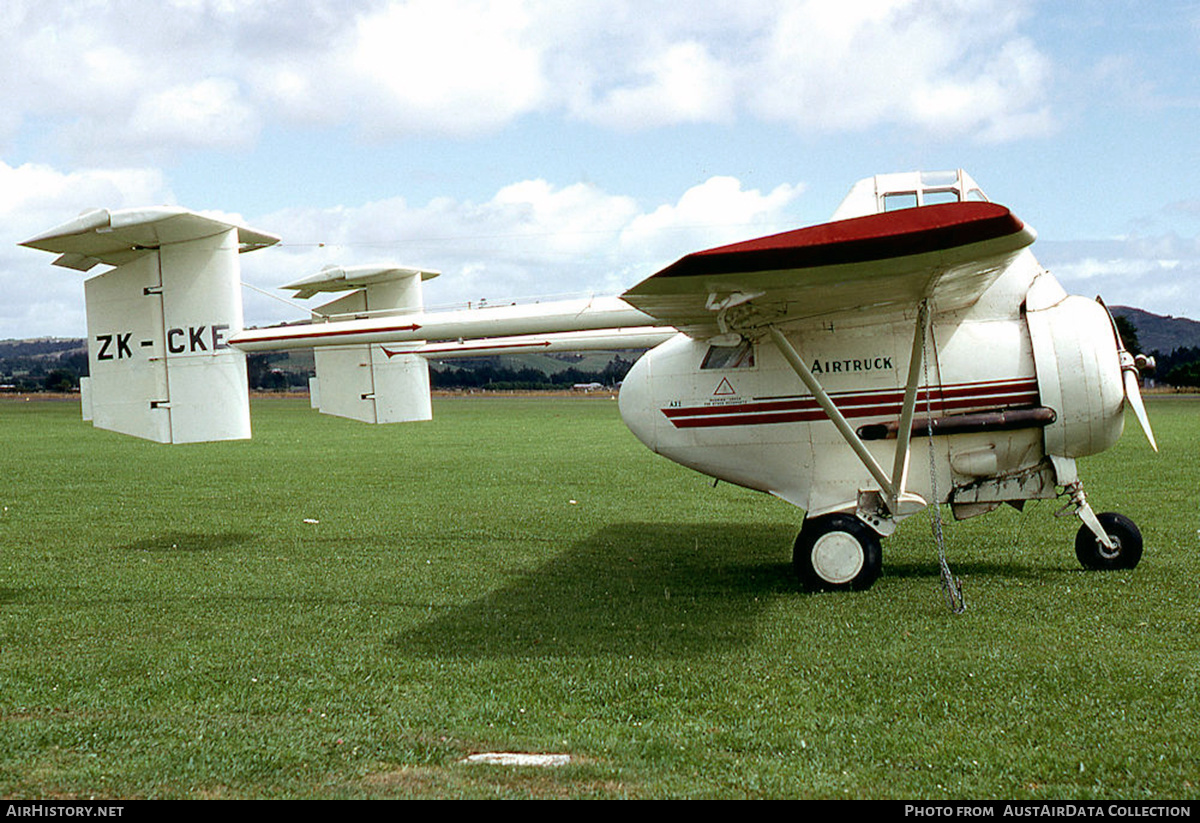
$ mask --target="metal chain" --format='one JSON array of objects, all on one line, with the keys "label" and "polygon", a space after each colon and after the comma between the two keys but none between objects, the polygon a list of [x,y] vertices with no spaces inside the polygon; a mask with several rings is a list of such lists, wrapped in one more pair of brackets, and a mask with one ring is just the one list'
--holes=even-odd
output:
[{"label": "metal chain", "polygon": [[926,343],[928,335],[922,330],[922,355],[926,392],[926,418],[929,449],[931,499],[929,507],[931,514],[931,526],[937,550],[940,571],[941,587],[949,607],[954,614],[962,614],[966,608],[961,579],[954,576],[949,568],[945,553],[943,526],[937,484],[936,457],[934,448],[933,429],[932,400],[933,387],[930,378]]},{"label": "metal chain", "polygon": [[[1027,506],[1023,506],[1019,511],[1018,516],[1018,524],[1013,536],[1011,550],[1016,551],[1021,546],[1021,540],[1025,527],[1026,523],[1030,518]],[[1043,502],[1040,500],[1033,500],[1035,510]]]}]

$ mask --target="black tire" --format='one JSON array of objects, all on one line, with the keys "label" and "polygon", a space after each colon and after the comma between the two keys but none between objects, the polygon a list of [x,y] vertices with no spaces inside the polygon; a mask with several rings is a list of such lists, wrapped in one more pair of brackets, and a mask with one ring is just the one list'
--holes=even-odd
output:
[{"label": "black tire", "polygon": [[1115,545],[1115,550],[1109,550],[1101,543],[1086,525],[1082,526],[1077,533],[1075,544],[1077,558],[1085,568],[1093,570],[1110,570],[1131,569],[1136,567],[1142,556],[1143,542],[1140,532],[1132,520],[1118,513],[1100,513],[1097,517],[1101,525]]},{"label": "black tire", "polygon": [[805,521],[794,545],[793,565],[807,590],[814,591],[863,590],[870,588],[880,574],[882,566],[880,539],[873,530],[853,515],[831,514]]}]

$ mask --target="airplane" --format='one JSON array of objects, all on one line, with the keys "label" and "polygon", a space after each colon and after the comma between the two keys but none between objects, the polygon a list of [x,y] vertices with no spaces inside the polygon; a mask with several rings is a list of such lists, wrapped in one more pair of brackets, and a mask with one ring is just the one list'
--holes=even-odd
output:
[{"label": "airplane", "polygon": [[1128,407],[1158,451],[1138,388],[1140,360],[1127,351],[1104,303],[1068,293],[1030,252],[1036,233],[1004,206],[990,202],[966,171],[879,174],[856,182],[829,222],[688,254],[616,297],[436,310],[425,310],[422,285],[440,272],[394,265],[330,267],[284,286],[299,298],[339,295],[296,324],[246,329],[243,324],[238,255],[279,243],[273,235],[175,207],[91,211],[21,244],[59,254],[54,264],[86,272],[101,264],[112,267],[85,280],[90,377],[82,388],[84,414],[95,426],[169,444],[250,437],[246,353],[313,347],[317,361],[311,403],[322,412],[378,424],[432,418],[427,360],[529,351],[648,348],[626,376],[618,396],[621,417],[638,440],[660,455],[718,480],[769,493],[806,512],[793,549],[793,565],[807,590],[867,590],[882,573],[881,541],[915,512],[947,505],[958,520],[983,515],[1005,504],[1060,497],[1082,522],[1075,541],[1077,559],[1088,569],[1132,569],[1142,555],[1142,536],[1133,521],[1120,513],[1095,513],[1085,495],[1076,460],[1109,449],[1121,435]]}]

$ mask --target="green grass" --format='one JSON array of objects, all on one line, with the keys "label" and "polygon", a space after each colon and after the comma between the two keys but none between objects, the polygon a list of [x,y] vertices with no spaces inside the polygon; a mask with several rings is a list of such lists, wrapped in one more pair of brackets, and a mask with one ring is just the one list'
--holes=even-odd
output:
[{"label": "green grass", "polygon": [[[928,517],[913,517],[885,545],[885,574],[868,593],[808,595],[797,590],[788,555],[802,513],[768,497],[710,481],[647,452],[622,427],[613,401],[578,399],[439,399],[433,423],[377,428],[317,415],[301,400],[256,400],[253,441],[168,448],[92,429],[69,403],[0,401],[0,795],[7,797],[597,797],[1200,798],[1200,585],[1197,581],[1200,402],[1180,397],[1148,400],[1163,453],[1153,456],[1133,425],[1116,449],[1080,464],[1094,507],[1133,516],[1145,534],[1146,556],[1133,572],[1085,573],[1073,558],[1074,518],[1055,519],[1053,502],[947,525],[948,560],[965,582],[968,611],[955,617],[942,600]],[[575,764],[550,770],[463,765],[466,753],[502,750],[572,753]]]}]

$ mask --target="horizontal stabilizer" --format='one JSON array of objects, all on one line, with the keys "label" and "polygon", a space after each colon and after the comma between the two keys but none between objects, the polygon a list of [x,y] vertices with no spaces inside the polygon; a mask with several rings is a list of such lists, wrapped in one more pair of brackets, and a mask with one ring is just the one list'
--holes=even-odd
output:
[{"label": "horizontal stabilizer", "polygon": [[[379,285],[394,282],[405,284],[424,281],[439,276],[439,271],[393,266],[364,266],[348,267],[328,266],[315,275],[306,277],[281,287],[295,292],[298,299],[307,299],[319,293],[347,291],[371,287],[376,302],[384,302]],[[413,298],[398,296],[390,300],[392,308],[410,303]],[[421,305],[418,298],[416,305]]]},{"label": "horizontal stabilizer", "polygon": [[84,270],[96,264],[86,265],[85,258],[117,267],[166,245],[183,243],[224,234],[233,228],[237,232],[230,238],[237,251],[250,251],[279,243],[278,237],[201,215],[179,207],[162,206],[136,209],[114,210],[96,209],[23,242],[23,246],[62,254],[56,264]]}]

